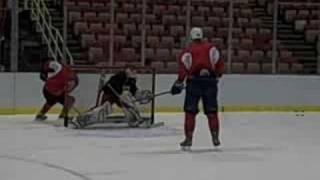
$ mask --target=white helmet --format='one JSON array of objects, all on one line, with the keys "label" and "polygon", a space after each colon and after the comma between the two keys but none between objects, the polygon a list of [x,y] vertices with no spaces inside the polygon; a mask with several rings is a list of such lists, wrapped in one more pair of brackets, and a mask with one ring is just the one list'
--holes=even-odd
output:
[{"label": "white helmet", "polygon": [[191,40],[202,39],[203,39],[203,32],[201,28],[197,27],[193,27],[190,32]]}]

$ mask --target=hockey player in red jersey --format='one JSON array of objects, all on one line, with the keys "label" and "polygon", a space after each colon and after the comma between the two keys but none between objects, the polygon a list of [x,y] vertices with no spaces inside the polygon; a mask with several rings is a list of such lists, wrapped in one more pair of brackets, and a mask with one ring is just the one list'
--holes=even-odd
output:
[{"label": "hockey player in red jersey", "polygon": [[77,75],[73,72],[69,66],[65,65],[53,60],[50,60],[44,64],[40,73],[40,77],[45,83],[43,89],[43,94],[46,100],[45,104],[42,107],[40,111],[36,116],[35,120],[39,120],[42,121],[47,119],[46,114],[56,103],[60,103],[63,107],[62,111],[59,117],[62,118],[67,115],[68,110],[71,108],[75,100],[74,97],[67,95],[66,92],[70,92],[77,87],[78,83],[78,79]]},{"label": "hockey player in red jersey", "polygon": [[190,148],[192,146],[192,142],[196,116],[199,111],[198,106],[200,99],[202,100],[204,111],[208,119],[209,128],[212,136],[212,142],[214,146],[220,146],[219,133],[218,102],[217,103],[218,79],[222,76],[224,68],[224,63],[220,56],[219,50],[212,44],[203,39],[203,33],[201,28],[195,27],[191,29],[190,34],[192,42],[190,44],[187,48],[183,50],[178,59],[178,78],[172,86],[171,91],[173,95],[181,93],[184,87],[184,82],[186,79],[186,92],[184,105],[185,119],[184,126],[185,140],[179,144],[184,149]]}]

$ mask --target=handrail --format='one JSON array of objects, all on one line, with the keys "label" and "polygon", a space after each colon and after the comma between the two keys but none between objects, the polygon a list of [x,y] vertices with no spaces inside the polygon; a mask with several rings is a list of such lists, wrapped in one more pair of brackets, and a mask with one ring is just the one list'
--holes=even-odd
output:
[{"label": "handrail", "polygon": [[54,59],[55,61],[63,60],[72,65],[74,64],[74,60],[69,49],[68,48],[59,30],[52,25],[52,18],[44,0],[31,0],[30,8],[31,12],[31,17],[37,22],[37,26],[40,30],[42,34],[42,36],[46,43],[47,43],[49,52]]}]

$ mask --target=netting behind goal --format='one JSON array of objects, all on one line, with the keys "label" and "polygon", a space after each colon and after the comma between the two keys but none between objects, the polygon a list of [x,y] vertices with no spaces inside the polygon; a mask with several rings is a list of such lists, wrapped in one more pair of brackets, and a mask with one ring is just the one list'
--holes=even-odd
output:
[{"label": "netting behind goal", "polygon": [[[77,88],[69,94],[75,98],[75,103],[73,107],[69,112],[68,115],[74,117],[84,114],[88,110],[97,106],[102,97],[102,94],[99,94],[99,86],[101,86],[102,76],[103,74],[105,77],[105,82],[108,81],[111,76],[120,71],[125,69],[122,67],[98,67],[78,66],[74,66],[73,69],[77,74],[79,78],[79,84]],[[155,91],[155,70],[152,68],[148,68],[136,67],[132,69],[137,71],[137,86],[139,90],[146,90],[151,91],[154,95]],[[151,123],[154,123],[154,100],[151,100],[149,103],[141,105],[142,104],[138,104],[142,117],[150,119]],[[109,116],[119,118],[124,117],[124,114],[119,107],[114,104],[112,108],[113,112]],[[64,126],[68,125],[67,119]]]}]

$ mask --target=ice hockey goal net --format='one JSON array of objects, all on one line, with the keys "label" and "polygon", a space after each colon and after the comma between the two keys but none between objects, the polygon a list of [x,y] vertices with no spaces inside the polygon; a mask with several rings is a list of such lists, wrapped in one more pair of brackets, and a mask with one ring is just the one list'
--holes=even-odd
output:
[{"label": "ice hockey goal net", "polygon": [[[108,81],[111,76],[121,71],[125,70],[125,67],[115,67],[101,66],[97,67],[83,66],[73,66],[72,68],[74,72],[78,75],[79,79],[79,83],[78,87],[69,94],[75,98],[75,103],[73,107],[68,113],[69,117],[75,117],[80,115],[84,113],[90,109],[97,106],[100,103],[101,97],[99,90],[102,84]],[[143,67],[132,67],[137,73],[137,86],[139,90],[146,90],[151,91],[154,95],[155,91],[155,79],[156,81],[155,73],[155,69],[151,68]],[[154,122],[154,109],[155,103],[153,99],[147,104],[138,104],[142,117],[149,119],[152,125]],[[109,115],[116,120],[124,116],[124,115],[120,108],[113,104],[113,112]],[[64,125],[68,127],[68,121],[66,118]]]}]

